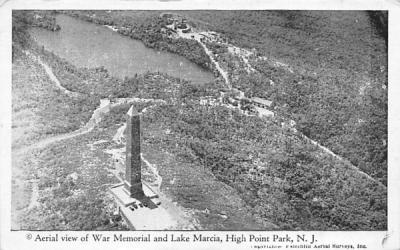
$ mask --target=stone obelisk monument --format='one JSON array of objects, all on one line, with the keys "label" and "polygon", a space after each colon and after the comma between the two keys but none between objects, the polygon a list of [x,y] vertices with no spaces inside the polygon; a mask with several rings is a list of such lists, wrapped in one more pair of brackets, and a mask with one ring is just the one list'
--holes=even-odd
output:
[{"label": "stone obelisk monument", "polygon": [[171,228],[170,216],[165,209],[160,206],[161,204],[158,194],[153,191],[145,181],[142,183],[141,177],[140,126],[141,121],[140,116],[141,116],[132,106],[127,113],[126,132],[126,145],[125,180],[110,188],[110,191],[114,196],[118,205],[118,211],[127,223],[129,227],[135,230],[144,230],[146,229],[155,230]]},{"label": "stone obelisk monument", "polygon": [[144,196],[143,188],[142,187],[141,174],[140,135],[140,114],[131,106],[127,114],[126,137],[126,168],[124,185],[125,189],[132,198],[140,198]]}]

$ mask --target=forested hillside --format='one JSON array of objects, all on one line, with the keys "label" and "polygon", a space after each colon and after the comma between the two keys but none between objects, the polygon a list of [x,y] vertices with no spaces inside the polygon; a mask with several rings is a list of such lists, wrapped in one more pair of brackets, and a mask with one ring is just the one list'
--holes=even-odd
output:
[{"label": "forested hillside", "polygon": [[[385,13],[356,11],[178,11],[194,28],[216,30],[227,42],[254,52],[248,63],[255,70],[246,70],[223,43],[206,43],[229,75],[231,86],[243,91],[247,97],[261,97],[273,101],[275,116],[267,118],[249,114],[222,102],[221,90],[227,90],[221,79],[199,85],[160,72],[149,72],[122,79],[112,76],[105,67],[80,68],[35,43],[26,31],[31,27],[40,27],[56,32],[57,26],[54,15],[61,12],[36,11],[14,11],[13,19],[13,114],[24,108],[35,107],[35,118],[43,123],[35,137],[67,133],[78,129],[85,125],[102,99],[113,103],[116,98],[147,98],[153,101],[134,105],[140,111],[146,106],[147,112],[142,114],[142,153],[157,169],[162,177],[160,192],[178,205],[190,210],[205,230],[273,230],[387,230],[387,88],[387,51],[385,37]],[[125,146],[114,141],[114,137],[123,124],[129,103],[114,107],[101,118],[87,134],[52,144],[27,154],[28,160],[12,168],[23,167],[35,181],[39,197],[36,202],[39,209],[26,208],[23,222],[28,229],[48,229],[89,230],[116,227],[124,229],[112,214],[111,201],[106,197],[107,187],[115,182],[114,159],[109,152]],[[201,44],[194,40],[165,36],[165,20],[160,17],[161,11],[61,11],[65,14],[101,25],[109,25],[122,35],[141,40],[147,47],[173,52],[189,59],[205,68],[216,70]],[[294,119],[298,131],[330,149],[372,177],[368,177],[344,161],[325,152],[283,122]],[[65,95],[54,85],[36,58],[47,64],[64,89],[77,93],[75,99]],[[85,205],[90,205],[92,213],[86,212]]]},{"label": "forested hillside", "polygon": [[[144,127],[144,144],[146,148],[155,148],[159,151],[173,156],[173,161],[169,162],[172,173],[165,174],[164,191],[174,196],[188,208],[206,207],[212,210],[218,205],[217,201],[209,201],[202,197],[207,195],[198,189],[202,181],[200,176],[195,172],[185,179],[181,179],[182,172],[174,172],[174,166],[181,165],[203,171],[210,171],[217,180],[233,188],[245,203],[249,214],[265,227],[272,223],[282,230],[355,230],[384,229],[386,225],[386,190],[373,181],[369,180],[340,161],[321,152],[318,148],[289,131],[282,128],[272,120],[262,120],[256,117],[249,117],[222,106],[199,105],[200,98],[219,95],[214,85],[199,87],[183,84],[178,88],[164,86],[170,91],[181,94],[160,97],[168,103],[152,109],[143,117]],[[129,106],[116,110],[106,120],[109,126],[115,121],[121,121]],[[168,184],[170,174],[180,186]],[[148,89],[149,93],[157,90],[157,85]],[[159,155],[154,150],[155,158]],[[174,98],[180,98],[177,103]]]},{"label": "forested hillside", "polygon": [[265,61],[253,62],[257,72],[249,75],[241,75],[233,84],[249,94],[269,98],[277,103],[280,113],[291,118],[297,122],[297,128],[310,138],[314,139],[338,154],[348,159],[362,170],[386,184],[387,176],[387,49],[385,41],[387,30],[387,12],[341,11],[184,11],[180,14],[189,16],[201,26],[217,31],[227,37],[231,43],[250,49],[255,48],[260,55],[289,65],[293,72],[279,68]]},{"label": "forested hillside", "polygon": [[[231,43],[244,48],[255,49],[258,55],[289,65],[293,72],[272,65],[267,61],[251,61],[257,72],[250,74],[244,74],[241,68],[234,67],[230,70],[238,76],[233,81],[233,85],[251,95],[269,98],[275,102],[279,113],[296,121],[298,130],[347,159],[364,171],[386,184],[387,174],[387,51],[385,36],[387,12],[340,11],[176,11],[188,18],[188,22],[200,29],[209,29],[219,32]],[[175,40],[164,36],[161,31],[165,21],[158,16],[163,12],[131,11],[127,12],[87,11],[73,11],[65,13],[96,23],[124,27],[120,32],[133,38],[142,40],[149,47],[166,50],[180,54],[205,67],[211,67],[208,58],[197,43],[191,40],[183,39]],[[226,50],[216,49],[220,56],[228,55],[225,60],[228,66],[232,66],[231,59]]]}]

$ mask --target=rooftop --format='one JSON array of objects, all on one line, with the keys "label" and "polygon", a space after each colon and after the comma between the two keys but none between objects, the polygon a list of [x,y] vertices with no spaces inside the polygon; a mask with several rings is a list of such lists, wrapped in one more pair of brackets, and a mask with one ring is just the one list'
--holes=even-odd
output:
[{"label": "rooftop", "polygon": [[272,101],[257,97],[254,97],[250,99],[254,102],[255,102],[259,103],[263,105],[270,106],[268,107],[272,106],[273,101],[272,103]]}]

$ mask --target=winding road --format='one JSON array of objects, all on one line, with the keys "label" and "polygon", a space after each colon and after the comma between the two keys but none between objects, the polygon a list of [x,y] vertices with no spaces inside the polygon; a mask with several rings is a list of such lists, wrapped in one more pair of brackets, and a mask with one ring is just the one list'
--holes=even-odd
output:
[{"label": "winding road", "polygon": [[[141,114],[145,112],[150,108],[160,103],[165,103],[165,101],[160,99],[130,98],[117,98],[112,104],[109,99],[101,99],[99,107],[95,109],[89,121],[82,127],[72,132],[51,137],[40,140],[33,144],[20,148],[12,150],[14,160],[15,159],[20,159],[25,155],[33,150],[43,148],[53,143],[69,139],[91,132],[102,119],[111,109],[121,105],[140,102],[153,102],[155,104],[142,110]],[[63,92],[73,99],[82,93],[73,92],[68,90],[62,86],[60,82],[54,74],[51,68],[37,56],[25,50],[25,54],[37,62],[42,66],[52,82]],[[33,179],[30,180],[32,186],[31,197],[28,206],[24,210],[30,210],[38,204],[37,199],[39,198],[39,194],[37,180]],[[142,159],[152,172],[156,179],[156,182],[158,189],[161,185],[162,179],[158,172],[157,168],[141,155]],[[120,141],[123,134],[124,128],[120,128],[112,140]],[[21,169],[13,169],[15,174],[23,174]],[[16,182],[20,182],[20,180],[15,180]]]},{"label": "winding road", "polygon": [[[46,147],[48,145],[59,141],[68,139],[88,133],[92,131],[95,127],[101,120],[104,115],[108,113],[111,109],[121,105],[126,104],[138,102],[152,102],[165,103],[165,100],[155,99],[133,98],[117,98],[112,104],[109,99],[101,99],[99,107],[95,109],[89,121],[82,127],[72,132],[51,137],[40,140],[33,144],[28,146],[13,150],[17,155],[20,155],[35,149]],[[54,74],[51,68],[38,57],[27,51],[24,53],[29,56],[40,64],[45,70],[50,79],[59,89],[72,98],[79,96],[82,93],[74,92],[70,91],[63,87],[60,82]]]},{"label": "winding road", "polygon": [[[59,135],[41,140],[32,145],[27,146],[13,151],[17,155],[24,154],[34,149],[42,148],[52,143],[68,139],[85,134],[93,130],[96,125],[100,122],[103,116],[113,108],[127,103],[144,102],[165,102],[164,100],[154,99],[132,98],[118,98],[114,103],[110,103],[110,100],[101,98],[99,107],[93,112],[92,116],[85,126],[75,131],[65,134]],[[229,81],[228,74],[219,64],[214,58],[212,53],[203,42],[201,38],[205,36],[206,32],[200,32],[182,33],[181,31],[177,34],[183,38],[195,40],[204,48],[204,50],[231,90],[232,87]],[[368,179],[373,181],[386,189],[386,186],[358,168],[345,159],[313,140],[298,132],[306,140],[315,145],[324,152],[345,163],[351,168],[355,170]],[[38,57],[27,51],[25,51],[26,54],[34,59],[42,66],[52,82],[63,92],[72,98],[79,96],[82,93],[73,92],[68,90],[62,86],[60,82],[54,74],[51,68]],[[142,112],[146,112],[145,108]],[[243,95],[242,91],[236,90],[239,91]],[[144,159],[145,162],[148,162]]]},{"label": "winding road", "polygon": [[[214,39],[212,34],[218,34],[214,32],[210,33],[205,31],[197,32],[192,31],[187,33],[183,33],[182,30],[178,29],[177,33],[179,37],[187,39],[195,40],[201,45],[213,64],[225,81],[229,89],[239,92],[242,99],[244,96],[244,92],[232,87],[232,85],[229,80],[228,72],[223,69],[220,65],[216,59],[215,61],[213,54],[202,41],[202,38],[206,37],[212,41],[218,42],[216,39]],[[310,143],[317,146],[321,150],[326,153],[332,156],[336,159],[342,162],[348,166],[352,169],[356,171],[361,175],[372,181],[381,187],[387,189],[387,187],[383,184],[358,168],[358,167],[354,165],[348,160],[336,154],[316,141],[306,136],[292,127],[292,130],[298,134],[304,139]],[[246,65],[249,73],[254,71],[254,70],[249,63],[248,58],[253,52],[237,47],[225,42],[219,42],[220,44],[228,46],[228,51],[232,54],[239,55]],[[289,65],[279,62],[272,62],[277,67],[281,67],[290,72],[291,73],[295,73]],[[264,60],[269,60],[265,57],[259,57],[259,59]],[[238,108],[231,105],[227,105],[233,108],[237,109]]]}]

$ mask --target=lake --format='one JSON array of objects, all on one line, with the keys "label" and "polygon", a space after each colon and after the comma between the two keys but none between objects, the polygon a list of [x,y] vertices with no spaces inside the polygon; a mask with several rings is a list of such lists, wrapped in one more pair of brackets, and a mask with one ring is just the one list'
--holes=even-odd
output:
[{"label": "lake", "polygon": [[197,83],[204,83],[214,80],[213,74],[209,71],[200,67],[194,63],[183,57],[172,53],[160,51],[148,48],[140,41],[119,34],[106,27],[74,18],[64,15],[58,15],[56,19],[58,24],[61,26],[61,30],[56,32],[49,31],[41,28],[34,28],[29,31],[39,45],[43,45],[46,49],[65,59],[79,67],[96,67],[103,66],[108,70],[111,75],[121,78],[128,76],[132,76],[149,71],[166,73],[172,76],[182,78]]}]

